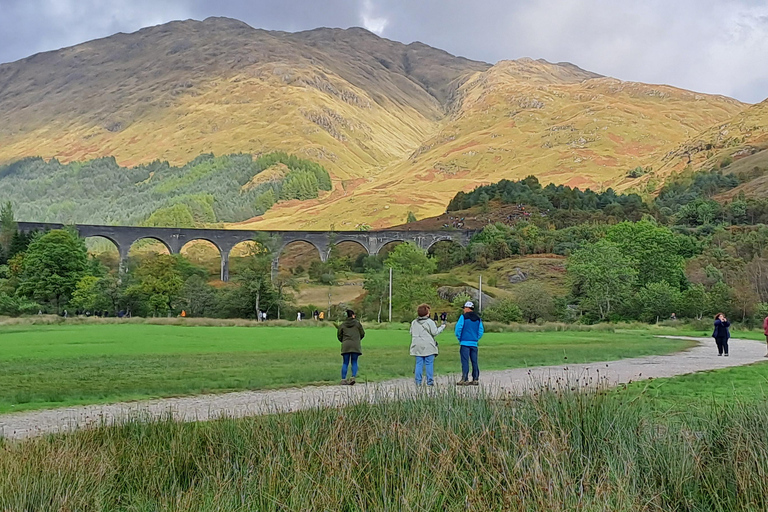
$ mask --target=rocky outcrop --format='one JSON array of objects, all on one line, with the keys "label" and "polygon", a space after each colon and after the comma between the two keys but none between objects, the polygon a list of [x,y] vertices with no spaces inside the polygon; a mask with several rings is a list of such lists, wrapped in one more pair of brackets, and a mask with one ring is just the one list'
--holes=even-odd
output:
[{"label": "rocky outcrop", "polygon": [[[472,300],[476,302],[476,305],[479,301],[479,290],[473,287],[468,286],[460,287],[443,286],[438,288],[437,293],[440,298],[447,301],[453,301],[456,296],[463,294],[470,296]],[[498,300],[483,292],[482,297],[482,303],[485,308],[492,305]]]}]

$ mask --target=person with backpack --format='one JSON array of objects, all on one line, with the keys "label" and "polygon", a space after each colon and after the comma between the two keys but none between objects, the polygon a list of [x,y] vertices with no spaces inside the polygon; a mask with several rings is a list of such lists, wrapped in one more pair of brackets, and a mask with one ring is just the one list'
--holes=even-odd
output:
[{"label": "person with backpack", "polygon": [[[343,358],[343,362],[341,372],[342,378],[341,385],[354,385],[358,368],[358,357],[362,355],[361,344],[361,340],[365,337],[365,332],[363,327],[352,310],[346,310],[347,317],[343,323],[337,327],[337,338],[341,344],[341,354]],[[351,378],[347,381],[347,374],[351,362]]]},{"label": "person with backpack", "polygon": [[[458,321],[455,327],[455,334],[460,344],[460,353],[462,369],[462,379],[456,383],[461,386],[468,385],[479,385],[478,348],[478,343],[484,333],[484,327],[481,319],[474,310],[474,303],[468,300],[464,305],[463,312]],[[469,371],[469,364],[471,360],[472,366],[472,381],[468,381]]]},{"label": "person with backpack", "polygon": [[412,340],[410,347],[410,355],[415,357],[415,370],[414,372],[416,385],[421,386],[423,377],[422,374],[426,370],[427,386],[434,386],[434,360],[438,353],[438,345],[435,337],[441,333],[445,328],[445,322],[439,328],[430,317],[430,306],[426,304],[420,304],[417,309],[417,319],[413,320],[410,329]]},{"label": "person with backpack", "polygon": [[714,330],[712,335],[715,339],[718,351],[718,356],[729,355],[728,341],[730,337],[729,326],[730,328],[730,323],[723,313],[718,313],[715,317],[714,326]]}]

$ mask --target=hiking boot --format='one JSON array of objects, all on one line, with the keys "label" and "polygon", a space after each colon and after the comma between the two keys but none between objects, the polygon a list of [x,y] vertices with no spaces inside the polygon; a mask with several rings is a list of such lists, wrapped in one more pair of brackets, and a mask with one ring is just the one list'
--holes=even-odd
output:
[{"label": "hiking boot", "polygon": [[475,386],[479,386],[479,382],[478,380],[474,380],[470,382],[468,382],[468,385]]},{"label": "hiking boot", "polygon": [[469,382],[465,380],[462,379],[455,384],[458,386],[465,386],[469,385]]},{"label": "hiking boot", "polygon": [[356,379],[354,376],[350,378],[348,382],[348,385],[355,385],[356,381]]},{"label": "hiking boot", "polygon": [[727,357],[730,355],[727,353],[725,353],[724,356]]},{"label": "hiking boot", "polygon": [[348,385],[349,383],[347,379],[342,379],[340,383],[340,385]]}]

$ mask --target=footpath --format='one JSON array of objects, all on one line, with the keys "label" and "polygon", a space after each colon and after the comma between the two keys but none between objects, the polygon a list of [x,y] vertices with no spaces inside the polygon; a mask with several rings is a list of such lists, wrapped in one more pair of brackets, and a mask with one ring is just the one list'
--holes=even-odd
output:
[{"label": "footpath", "polygon": [[[241,417],[288,412],[319,407],[338,407],[362,401],[371,402],[408,397],[424,391],[416,388],[412,379],[399,379],[376,383],[358,383],[354,386],[317,386],[276,390],[236,392],[99,405],[80,406],[0,415],[0,436],[9,439],[20,439],[119,422],[129,418],[140,418],[144,420],[172,417],[179,421],[202,421],[225,417]],[[668,355],[642,357],[585,364],[564,364],[556,366],[519,368],[499,371],[482,371],[482,351],[480,360],[481,368],[481,388],[488,393],[519,394],[536,389],[548,383],[555,385],[566,383],[591,386],[600,385],[613,386],[645,379],[670,377],[702,371],[745,365],[766,360],[766,344],[760,341],[736,339],[730,340],[731,356],[719,358],[712,338],[696,338],[669,336],[668,338],[695,340],[700,343],[691,349]],[[436,377],[436,387],[454,386],[457,375]],[[463,393],[477,392],[476,386],[459,387]]]}]

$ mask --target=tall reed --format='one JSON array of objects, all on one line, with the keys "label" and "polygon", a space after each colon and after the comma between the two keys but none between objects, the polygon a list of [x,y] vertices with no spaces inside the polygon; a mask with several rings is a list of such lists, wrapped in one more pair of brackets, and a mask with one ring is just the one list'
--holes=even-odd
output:
[{"label": "tall reed", "polygon": [[233,510],[365,510],[369,511],[476,510],[727,511],[768,510],[768,405],[736,403],[690,414],[656,417],[642,399],[627,401],[627,394],[608,390],[584,391],[561,385],[522,397],[478,395],[478,390],[443,391],[391,400],[366,399],[341,409],[318,409],[295,413],[244,419],[226,419],[205,423],[178,423],[169,418],[151,423],[135,418],[118,425],[0,446],[0,510]]}]

